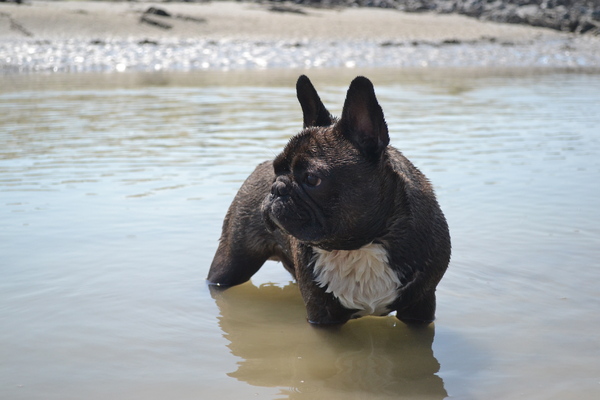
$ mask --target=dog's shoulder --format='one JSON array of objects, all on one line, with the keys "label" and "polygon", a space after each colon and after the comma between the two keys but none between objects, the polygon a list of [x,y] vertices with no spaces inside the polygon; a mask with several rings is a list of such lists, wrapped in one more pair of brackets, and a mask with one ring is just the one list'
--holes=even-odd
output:
[{"label": "dog's shoulder", "polygon": [[424,174],[400,151],[392,146],[388,146],[386,150],[387,162],[393,173],[399,176],[408,189],[412,188],[414,189],[431,191],[431,184]]}]

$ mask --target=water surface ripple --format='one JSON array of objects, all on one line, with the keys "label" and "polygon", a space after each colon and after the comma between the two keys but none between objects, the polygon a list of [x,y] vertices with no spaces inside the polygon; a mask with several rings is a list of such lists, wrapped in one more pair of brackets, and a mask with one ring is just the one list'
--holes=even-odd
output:
[{"label": "water surface ripple", "polygon": [[582,68],[598,68],[600,64],[600,55],[596,38],[584,38],[565,36],[528,41],[499,40],[486,37],[472,41],[460,41],[452,40],[437,42],[428,41],[350,40],[327,41],[323,40],[263,40],[259,41],[230,39],[164,39],[160,40],[118,39],[94,40],[75,39],[46,41],[40,40],[0,41],[0,72],[86,72],[236,70],[275,68],[325,68],[340,67],[355,68],[378,67],[511,67]]},{"label": "water surface ripple", "polygon": [[[431,179],[450,224],[454,250],[450,269],[438,288],[438,320],[428,328],[413,331],[392,317],[355,320],[335,331],[310,328],[297,288],[280,265],[269,262],[250,283],[213,296],[203,282],[216,247],[223,216],[239,185],[258,162],[273,157],[303,124],[293,88],[297,73],[252,72],[205,75],[133,75],[43,76],[37,80],[0,77],[0,397],[9,399],[204,398],[333,399],[470,398],[584,399],[600,396],[600,290],[599,139],[600,74],[461,74],[380,70],[358,71],[371,77],[391,131],[391,141]],[[354,73],[344,70],[314,74],[312,79],[332,112],[339,114],[347,85]]]}]

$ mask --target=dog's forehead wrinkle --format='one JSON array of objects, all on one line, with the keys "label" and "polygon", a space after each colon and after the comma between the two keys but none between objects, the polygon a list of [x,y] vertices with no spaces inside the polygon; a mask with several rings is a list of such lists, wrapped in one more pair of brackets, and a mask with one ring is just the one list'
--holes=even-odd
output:
[{"label": "dog's forehead wrinkle", "polygon": [[294,161],[298,154],[302,152],[303,143],[308,135],[308,132],[305,130],[290,138],[287,144],[281,153],[274,158],[273,164],[276,174],[281,174],[290,172],[293,166]]},{"label": "dog's forehead wrinkle", "polygon": [[323,170],[329,161],[336,160],[340,150],[332,138],[331,128],[310,127],[305,129],[298,134],[291,138],[281,154],[275,160],[274,164],[276,172],[285,173],[296,172],[299,170]]}]

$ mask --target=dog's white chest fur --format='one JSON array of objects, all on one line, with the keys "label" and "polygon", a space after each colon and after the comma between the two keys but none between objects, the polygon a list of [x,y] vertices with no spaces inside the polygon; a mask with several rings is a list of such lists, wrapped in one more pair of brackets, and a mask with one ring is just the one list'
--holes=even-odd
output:
[{"label": "dog's white chest fur", "polygon": [[314,267],[315,281],[328,292],[333,294],[341,303],[345,307],[351,309],[358,309],[357,316],[374,315],[385,315],[391,311],[386,307],[396,299],[401,284],[399,276],[389,267],[388,254],[382,245],[373,243],[356,250],[341,250],[327,251],[313,247],[314,255]]}]

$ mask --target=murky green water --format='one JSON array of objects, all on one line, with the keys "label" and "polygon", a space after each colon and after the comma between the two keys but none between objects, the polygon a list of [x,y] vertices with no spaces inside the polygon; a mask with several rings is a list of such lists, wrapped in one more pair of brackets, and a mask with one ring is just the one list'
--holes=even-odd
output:
[{"label": "murky green water", "polygon": [[437,321],[427,329],[411,330],[392,317],[359,319],[333,331],[314,329],[306,323],[303,304],[296,287],[280,265],[268,263],[250,283],[212,297],[204,283],[225,211],[241,182],[259,161],[273,157],[301,126],[301,114],[293,89],[298,72],[243,72],[167,75],[18,75],[0,77],[0,397],[8,399],[398,399],[515,399],[591,399],[600,396],[600,185],[600,75],[550,73],[536,74],[323,70],[308,73],[331,111],[339,114],[348,82],[359,72],[372,78],[390,128],[393,143],[432,179],[451,228],[454,249],[451,267],[439,286]]}]

